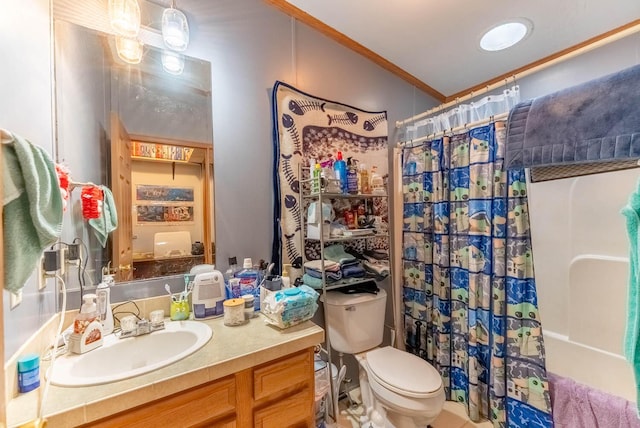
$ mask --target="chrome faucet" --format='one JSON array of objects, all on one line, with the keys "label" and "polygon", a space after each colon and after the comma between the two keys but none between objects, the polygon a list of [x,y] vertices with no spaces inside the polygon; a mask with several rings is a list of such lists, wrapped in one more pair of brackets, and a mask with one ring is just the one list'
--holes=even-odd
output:
[{"label": "chrome faucet", "polygon": [[152,323],[148,320],[144,318],[135,321],[135,317],[132,316],[123,318],[121,322],[121,333],[117,336],[121,339],[129,337],[134,337],[143,335],[148,334],[154,331],[161,330],[165,328],[164,321],[157,323]]}]

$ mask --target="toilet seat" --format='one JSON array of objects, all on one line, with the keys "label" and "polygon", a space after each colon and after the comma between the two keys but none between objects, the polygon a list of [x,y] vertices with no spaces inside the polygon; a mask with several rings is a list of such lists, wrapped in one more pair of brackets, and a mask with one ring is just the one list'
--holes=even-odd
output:
[{"label": "toilet seat", "polygon": [[442,387],[442,382],[439,372],[427,362],[412,354],[388,346],[371,351],[366,354],[366,361],[370,369],[370,373],[380,385],[400,395],[413,398],[428,398],[439,393]]}]

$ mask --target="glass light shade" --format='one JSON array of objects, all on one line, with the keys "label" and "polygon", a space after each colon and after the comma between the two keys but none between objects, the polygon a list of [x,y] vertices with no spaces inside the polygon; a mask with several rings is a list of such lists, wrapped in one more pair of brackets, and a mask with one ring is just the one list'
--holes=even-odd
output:
[{"label": "glass light shade", "polygon": [[118,36],[116,36],[116,43],[117,53],[120,59],[130,64],[137,64],[141,62],[143,51],[143,44],[135,39]]},{"label": "glass light shade", "polygon": [[492,28],[483,35],[480,41],[480,47],[486,51],[497,51],[509,48],[510,47],[523,40],[530,32],[532,27],[531,24],[523,20],[524,21],[514,21],[501,24]]},{"label": "glass light shade", "polygon": [[109,0],[108,9],[110,23],[112,28],[117,34],[128,37],[135,37],[138,35],[140,28],[140,9],[137,0]]},{"label": "glass light shade", "polygon": [[187,48],[189,41],[189,28],[187,19],[183,12],[173,8],[168,8],[164,10],[162,18],[162,34],[165,45],[170,49],[177,51],[183,51]]},{"label": "glass light shade", "polygon": [[183,72],[185,64],[185,60],[183,55],[175,52],[164,50],[161,57],[162,61],[163,68],[167,73],[175,75],[179,75]]}]

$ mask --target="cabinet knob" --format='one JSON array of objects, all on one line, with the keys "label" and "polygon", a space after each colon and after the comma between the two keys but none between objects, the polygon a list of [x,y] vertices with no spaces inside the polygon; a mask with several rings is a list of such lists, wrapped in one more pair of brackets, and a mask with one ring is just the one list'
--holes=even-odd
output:
[{"label": "cabinet knob", "polygon": [[131,264],[126,264],[128,265],[119,265],[118,271],[127,271],[131,270]]},{"label": "cabinet knob", "polygon": [[347,306],[346,308],[345,306],[345,311],[355,311],[356,309],[356,307],[354,306]]}]

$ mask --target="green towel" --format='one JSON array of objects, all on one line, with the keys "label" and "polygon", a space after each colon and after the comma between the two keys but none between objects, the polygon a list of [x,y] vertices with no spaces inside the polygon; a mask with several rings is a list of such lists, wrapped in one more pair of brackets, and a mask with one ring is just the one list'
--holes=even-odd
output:
[{"label": "green towel", "polygon": [[336,244],[326,247],[324,250],[325,259],[333,261],[342,264],[348,263],[358,260],[354,256],[348,253],[344,250],[344,246],[340,244]]},{"label": "green towel", "polygon": [[[13,141],[2,145],[3,157],[3,231],[5,288],[12,292],[17,292],[22,288],[39,261],[43,250],[57,241],[61,233],[63,210],[63,206],[59,183],[54,164],[47,153],[43,149],[16,135],[12,135]],[[12,178],[7,182],[7,175]]]},{"label": "green towel", "polygon": [[640,342],[639,338],[640,332],[640,321],[639,317],[640,297],[639,283],[640,279],[638,276],[639,271],[638,236],[640,220],[640,180],[636,189],[630,196],[628,204],[620,211],[626,218],[627,230],[630,246],[630,272],[627,303],[627,320],[624,341],[624,354],[628,362],[632,365],[635,376],[636,391],[637,399],[637,409],[640,415]]},{"label": "green towel", "polygon": [[89,224],[93,229],[95,235],[103,248],[105,247],[109,233],[116,229],[118,224],[117,212],[112,193],[108,187],[104,186],[100,186],[104,196],[101,215],[96,219],[90,219]]}]

